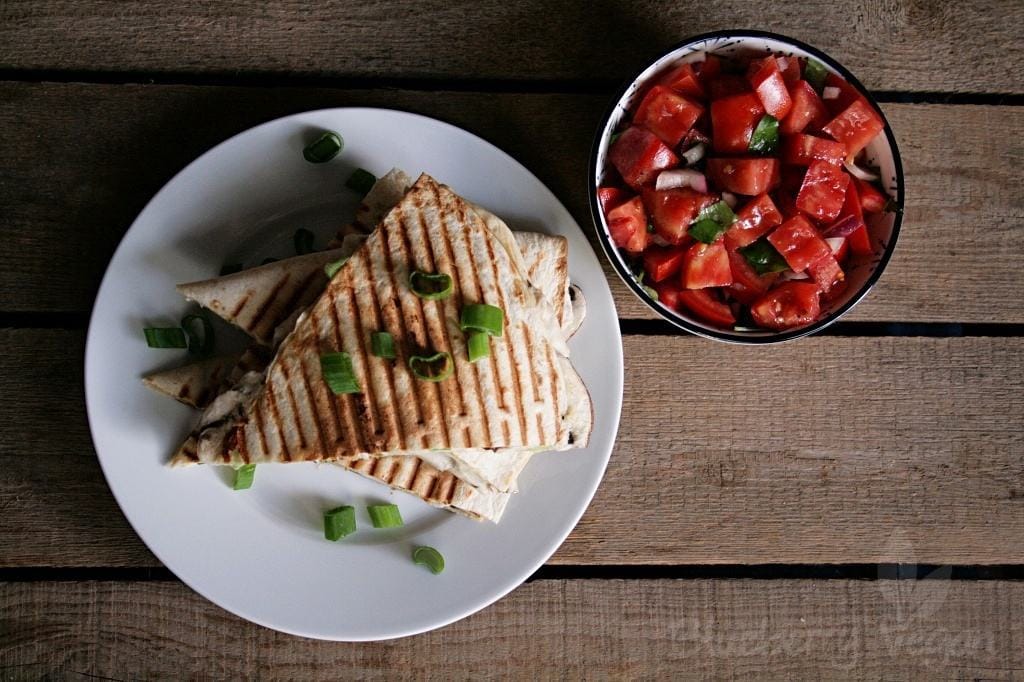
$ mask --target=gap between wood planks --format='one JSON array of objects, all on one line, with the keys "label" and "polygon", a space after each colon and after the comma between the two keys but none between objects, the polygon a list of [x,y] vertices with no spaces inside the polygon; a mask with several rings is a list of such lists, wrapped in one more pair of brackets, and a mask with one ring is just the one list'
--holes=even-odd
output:
[{"label": "gap between wood planks", "polygon": [[[444,91],[457,92],[538,94],[611,94],[625,85],[625,81],[614,79],[487,79],[465,78],[455,80],[446,78],[356,77],[321,76],[297,74],[252,73],[122,72],[75,70],[40,70],[0,69],[0,80],[27,83],[137,84],[272,88],[303,87],[319,87],[341,89],[391,89],[430,92]],[[871,94],[880,103],[1015,106],[1024,106],[1024,93],[972,93],[933,91],[904,91],[872,90]]]}]

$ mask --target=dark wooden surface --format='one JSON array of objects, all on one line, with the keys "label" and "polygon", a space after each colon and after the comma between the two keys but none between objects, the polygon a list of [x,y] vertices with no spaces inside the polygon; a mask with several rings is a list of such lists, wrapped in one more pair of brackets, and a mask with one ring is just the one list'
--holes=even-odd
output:
[{"label": "dark wooden surface", "polygon": [[[1024,669],[1021,594],[1024,571],[1024,325],[1024,174],[1022,170],[1024,5],[1019,2],[776,2],[770,9],[741,2],[456,3],[26,2],[0,2],[0,379],[0,679],[75,678],[569,677],[946,678],[1020,679]],[[878,287],[832,333],[772,349],[729,347],[678,334],[651,316],[608,271],[624,331],[627,377],[621,430],[606,477],[590,510],[539,577],[493,607],[442,631],[387,644],[345,645],[302,640],[251,625],[207,603],[169,575],[129,528],[101,476],[85,420],[81,372],[85,323],[103,270],[119,240],[152,195],[190,160],[228,136],[281,115],[328,106],[371,105],[416,111],[460,125],[511,152],[553,190],[593,239],[584,180],[593,130],[616,84],[658,51],[696,32],[739,26],[776,30],[811,42],[841,60],[881,97],[901,148],[907,177],[907,216],[897,253]]]}]

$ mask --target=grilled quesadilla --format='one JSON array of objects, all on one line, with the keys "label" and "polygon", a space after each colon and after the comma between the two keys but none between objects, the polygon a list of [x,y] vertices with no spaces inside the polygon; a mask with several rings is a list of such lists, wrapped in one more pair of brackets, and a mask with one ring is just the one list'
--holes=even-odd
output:
[{"label": "grilled quesadilla", "polygon": [[148,387],[192,407],[205,408],[216,395],[221,386],[228,378],[231,371],[237,364],[239,355],[232,355],[201,360],[181,367],[149,374],[143,378],[143,383]]}]

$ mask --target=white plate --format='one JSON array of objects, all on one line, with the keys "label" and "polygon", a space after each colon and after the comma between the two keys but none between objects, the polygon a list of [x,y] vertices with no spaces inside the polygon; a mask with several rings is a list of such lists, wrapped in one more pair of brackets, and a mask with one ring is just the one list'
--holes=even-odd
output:
[{"label": "white plate", "polygon": [[[85,366],[88,416],[97,452],[110,488],[132,526],[156,556],[185,583],[221,607],[258,624],[302,636],[345,641],[376,640],[410,635],[443,626],[487,606],[520,584],[554,552],[582,515],[603,475],[618,427],[623,387],[622,347],[615,308],[601,267],[579,227],[551,192],[523,166],[488,142],[446,123],[403,112],[373,109],[329,109],[282,118],[241,133],[206,153],[171,180],[142,212],[117,249],[100,288],[89,329]],[[196,413],[141,386],[142,374],[188,361],[183,351],[148,349],[141,328],[177,320],[190,308],[175,292],[174,284],[214,276],[223,263],[241,260],[250,266],[266,255],[289,256],[293,231],[304,226],[318,234],[318,246],[353,213],[358,198],[342,185],[355,166],[382,175],[395,165],[415,176],[423,170],[504,218],[512,228],[561,234],[569,239],[571,279],[583,289],[590,309],[584,325],[570,344],[572,356],[593,397],[596,427],[587,450],[540,454],[529,465],[500,525],[475,522],[438,509],[337,467],[302,464],[260,466],[251,490],[235,492],[229,486],[230,471],[216,466],[174,471],[163,465],[192,425]],[[340,504],[356,505],[360,531],[336,544],[322,538],[322,511]],[[346,141],[344,152],[328,164],[313,165],[302,159],[302,146],[322,128],[340,132]],[[402,529],[374,531],[363,509],[367,502],[397,502],[407,522]],[[410,561],[416,545],[436,546],[446,558],[447,569],[438,577]]]}]

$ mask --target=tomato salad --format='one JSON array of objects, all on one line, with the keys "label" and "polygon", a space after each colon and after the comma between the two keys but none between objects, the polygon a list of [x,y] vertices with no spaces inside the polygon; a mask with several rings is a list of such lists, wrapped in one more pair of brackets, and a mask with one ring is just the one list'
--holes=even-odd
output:
[{"label": "tomato salad", "polygon": [[875,250],[864,215],[888,210],[887,195],[874,184],[878,176],[856,165],[861,152],[885,127],[881,116],[857,89],[815,61],[776,54],[738,59],[706,55],[704,61],[680,65],[667,71],[643,96],[625,127],[612,136],[608,157],[615,171],[596,192],[613,241],[636,265],[635,271],[648,292],[667,307],[686,311],[709,324],[723,328],[784,330],[808,325],[820,318],[822,305],[840,295],[847,285],[844,270],[853,258],[870,257]]}]

